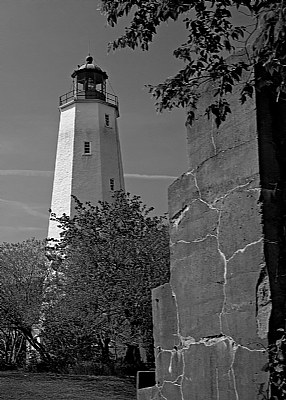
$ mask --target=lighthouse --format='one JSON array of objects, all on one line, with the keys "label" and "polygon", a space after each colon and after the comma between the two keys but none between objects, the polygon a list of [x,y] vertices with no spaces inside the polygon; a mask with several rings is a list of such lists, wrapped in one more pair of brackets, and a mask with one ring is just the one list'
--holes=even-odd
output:
[{"label": "lighthouse", "polygon": [[[75,204],[72,196],[76,196],[83,203],[88,201],[95,206],[98,200],[112,202],[112,193],[117,190],[124,190],[124,181],[117,120],[119,116],[119,106],[117,96],[106,92],[107,73],[95,64],[92,57],[88,56],[83,64],[74,71],[71,76],[73,80],[72,90],[60,97],[60,119],[51,206],[52,212],[59,216],[66,214],[73,217]],[[58,239],[60,231],[56,222],[49,221],[48,237]]]}]

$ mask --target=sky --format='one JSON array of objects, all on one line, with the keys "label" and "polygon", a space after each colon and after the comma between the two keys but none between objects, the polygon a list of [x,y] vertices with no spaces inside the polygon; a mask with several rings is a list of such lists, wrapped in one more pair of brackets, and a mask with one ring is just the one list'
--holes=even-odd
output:
[{"label": "sky", "polygon": [[154,107],[154,102],[144,85],[160,83],[167,77],[172,76],[183,65],[172,57],[172,51],[185,40],[185,32],[182,23],[169,23],[161,27],[149,52],[122,50],[107,54],[107,44],[124,32],[124,27],[128,21],[124,19],[115,29],[107,26],[105,17],[98,10],[99,2],[95,0],[0,0],[0,216],[0,242],[19,242],[31,237],[45,238],[47,234],[59,120],[58,97],[71,89],[71,74],[78,64],[82,64],[89,51],[100,68],[108,73],[110,85],[106,90],[119,96],[120,117],[118,121],[126,190],[141,197],[144,203],[155,208],[155,214],[160,215],[167,211],[167,187],[187,169],[186,146],[185,111],[179,110],[158,114]]}]

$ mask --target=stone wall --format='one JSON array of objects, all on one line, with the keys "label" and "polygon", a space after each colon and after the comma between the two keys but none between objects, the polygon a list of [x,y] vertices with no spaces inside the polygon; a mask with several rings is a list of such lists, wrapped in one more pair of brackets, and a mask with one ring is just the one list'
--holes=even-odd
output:
[{"label": "stone wall", "polygon": [[189,170],[169,187],[169,214],[171,225],[171,282],[153,290],[154,331],[156,364],[156,387],[145,390],[143,399],[192,400],[248,400],[263,399],[268,387],[268,375],[264,368],[267,362],[267,345],[268,325],[271,308],[268,276],[265,259],[265,218],[268,209],[261,194],[261,165],[269,162],[260,154],[261,141],[258,130],[264,118],[269,124],[270,112],[268,106],[268,115],[254,97],[241,107],[239,100],[240,87],[237,87],[231,98],[232,113],[218,130],[213,121],[208,121],[203,112],[210,99],[213,88],[208,86],[205,90],[194,126],[188,130],[188,146]]}]

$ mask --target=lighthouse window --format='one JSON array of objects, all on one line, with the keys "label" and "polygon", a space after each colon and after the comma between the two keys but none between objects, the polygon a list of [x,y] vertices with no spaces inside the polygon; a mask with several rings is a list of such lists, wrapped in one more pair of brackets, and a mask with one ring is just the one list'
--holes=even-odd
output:
[{"label": "lighthouse window", "polygon": [[85,141],[84,144],[84,154],[91,154],[91,142]]},{"label": "lighthouse window", "polygon": [[95,89],[95,84],[93,79],[91,78],[89,78],[88,81],[88,89],[91,90]]},{"label": "lighthouse window", "polygon": [[105,114],[105,125],[106,127],[110,127],[110,115],[109,114]]},{"label": "lighthouse window", "polygon": [[111,178],[110,181],[110,190],[113,191],[114,191],[114,186],[115,188],[114,183],[114,178]]}]

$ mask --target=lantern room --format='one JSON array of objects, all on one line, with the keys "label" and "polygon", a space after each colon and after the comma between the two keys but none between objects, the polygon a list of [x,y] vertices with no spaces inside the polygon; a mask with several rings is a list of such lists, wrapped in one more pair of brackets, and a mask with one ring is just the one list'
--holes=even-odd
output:
[{"label": "lantern room", "polygon": [[93,63],[93,56],[87,56],[84,64],[78,67],[71,75],[74,80],[74,90],[77,94],[81,92],[84,94],[84,98],[89,99],[101,99],[105,101],[106,97],[106,80],[108,77],[106,72],[102,71],[100,67]]},{"label": "lantern room", "polygon": [[106,92],[106,81],[108,77],[107,73],[105,72],[98,66],[93,62],[93,56],[87,56],[83,65],[79,65],[77,69],[73,72],[71,76],[73,79],[73,90],[60,96],[60,106],[63,106],[71,101],[80,100],[98,100],[106,102],[110,105],[115,106],[118,110],[118,98],[114,95]]}]

